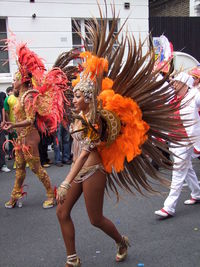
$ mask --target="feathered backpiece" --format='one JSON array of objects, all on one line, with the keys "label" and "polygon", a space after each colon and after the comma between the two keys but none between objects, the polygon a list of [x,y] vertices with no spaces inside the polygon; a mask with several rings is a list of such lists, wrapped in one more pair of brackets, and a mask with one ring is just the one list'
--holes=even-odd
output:
[{"label": "feathered backpiece", "polygon": [[[168,152],[168,144],[173,145],[174,144],[179,145],[181,140],[185,138],[182,133],[183,126],[179,118],[174,115],[178,108],[177,102],[171,101],[175,96],[175,92],[169,85],[165,86],[170,74],[170,70],[164,77],[160,77],[159,72],[154,70],[155,60],[155,53],[151,42],[143,41],[139,40],[137,45],[133,35],[127,33],[121,34],[123,26],[116,32],[115,30],[119,22],[118,16],[115,16],[115,8],[111,4],[112,14],[110,31],[107,33],[107,25],[108,21],[107,12],[107,6],[105,1],[105,16],[99,5],[100,17],[99,21],[94,18],[86,25],[88,34],[83,38],[86,51],[81,56],[85,59],[83,75],[90,75],[90,77],[96,85],[93,95],[95,105],[91,111],[96,119],[90,122],[100,124],[102,127],[96,127],[99,131],[101,142],[98,148],[104,167],[108,174],[108,185],[118,196],[118,191],[117,186],[131,192],[135,189],[141,193],[143,188],[150,192],[155,192],[151,185],[151,181],[165,182],[160,173],[156,171],[150,162],[153,160],[161,167],[168,168],[170,162],[163,155],[161,150]],[[143,53],[144,45],[148,46],[145,54]],[[177,133],[177,126],[180,130]]]},{"label": "feathered backpiece", "polygon": [[[18,67],[17,77],[24,83],[25,82],[30,81],[29,85],[26,91],[21,98],[21,103],[23,106],[31,95],[31,101],[27,108],[35,111],[36,115],[36,120],[38,129],[41,133],[46,134],[50,134],[56,131],[58,126],[63,120],[64,115],[65,105],[69,106],[69,102],[66,98],[65,95],[69,88],[71,79],[76,76],[72,75],[73,73],[71,69],[71,77],[69,74],[69,80],[67,77],[68,73],[65,74],[65,69],[61,70],[66,66],[61,59],[62,65],[60,69],[58,64],[48,71],[46,71],[43,61],[38,55],[29,49],[25,43],[18,43],[16,40],[16,36],[11,32],[11,38],[6,41],[6,45],[5,49],[9,49],[14,56],[16,60]],[[64,61],[69,63],[72,57],[70,52],[63,55]]]},{"label": "feathered backpiece", "polygon": [[75,59],[79,58],[79,52],[75,49],[69,50],[71,51],[61,53],[58,57],[52,68],[45,76],[41,87],[38,88],[40,94],[36,100],[37,106],[40,108],[36,110],[38,111],[37,123],[40,131],[44,132],[52,133],[56,131],[58,124],[62,123],[66,128],[69,123],[72,117],[71,111],[72,105],[72,100],[73,94],[71,86],[72,80],[76,78],[78,74],[82,69],[81,66],[73,66],[69,64]]},{"label": "feathered backpiece", "polygon": [[30,80],[34,81],[32,82],[33,86],[37,86],[36,85],[41,83],[42,81],[45,70],[45,67],[43,62],[41,58],[39,58],[37,54],[30,50],[27,46],[27,44],[21,44],[16,47],[17,60],[18,68],[21,78],[22,82],[25,82],[29,80]]},{"label": "feathered backpiece", "polygon": [[63,124],[65,128],[72,120],[73,116],[72,109],[73,111],[73,105],[72,101],[73,99],[72,82],[75,78],[76,79],[79,74],[83,69],[81,65],[74,66],[72,65],[73,61],[79,59],[80,57],[80,52],[76,49],[71,49],[70,51],[64,52],[59,55],[55,62],[53,66],[55,68],[60,68],[65,74],[66,75],[68,80],[67,84],[69,89],[64,91],[64,96],[66,100],[64,103],[64,111],[62,124]]},{"label": "feathered backpiece", "polygon": [[54,133],[57,129],[58,125],[62,122],[63,118],[64,110],[64,103],[68,104],[68,102],[65,98],[64,94],[68,89],[68,84],[67,86],[68,81],[67,77],[62,70],[58,68],[54,68],[45,74],[43,79],[43,83],[39,86],[37,88],[39,92],[34,98],[34,106],[37,113],[37,126],[41,133],[48,134]]},{"label": "feathered backpiece", "polygon": [[[5,47],[4,45],[3,50],[9,50],[11,57],[13,57],[16,61],[18,67],[18,71],[16,74],[18,78],[19,79],[23,82],[30,81],[32,86],[32,87],[36,87],[37,85],[41,83],[43,76],[45,71],[44,60],[39,57],[36,53],[32,51],[28,48],[27,43],[19,42],[16,39],[16,35],[11,31],[9,31],[10,37],[10,38],[4,40],[0,40],[5,42]],[[4,64],[8,63],[6,61]]]}]

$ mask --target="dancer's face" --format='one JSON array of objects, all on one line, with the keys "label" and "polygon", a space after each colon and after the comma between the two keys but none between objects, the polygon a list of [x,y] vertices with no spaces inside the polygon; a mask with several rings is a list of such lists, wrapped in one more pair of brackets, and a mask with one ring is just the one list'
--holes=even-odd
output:
[{"label": "dancer's face", "polygon": [[84,113],[89,111],[89,104],[87,103],[85,103],[85,101],[83,93],[79,90],[77,90],[74,94],[73,102],[74,106],[76,112],[79,113],[81,111],[85,112]]},{"label": "dancer's face", "polygon": [[16,74],[13,80],[13,88],[14,86],[13,92],[16,97],[20,96],[19,95],[19,92],[21,84],[21,79],[18,78]]}]

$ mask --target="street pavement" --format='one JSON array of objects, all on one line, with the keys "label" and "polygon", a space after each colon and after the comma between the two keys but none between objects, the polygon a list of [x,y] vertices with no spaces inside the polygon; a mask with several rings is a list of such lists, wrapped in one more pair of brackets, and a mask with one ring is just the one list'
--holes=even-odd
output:
[{"label": "street pavement", "polygon": [[[184,206],[183,201],[189,197],[189,190],[185,186],[177,206],[177,212],[175,217],[162,221],[155,217],[154,211],[162,207],[165,198],[167,194],[168,189],[158,188],[164,193],[161,195],[144,197],[137,194],[135,196],[128,194],[122,193],[120,202],[116,205],[115,198],[112,194],[111,199],[107,196],[105,197],[104,210],[104,214],[114,222],[121,233],[125,234],[129,237],[131,245],[126,262],[116,264],[115,259],[116,249],[114,242],[102,232],[91,225],[89,222],[82,196],[74,207],[72,214],[76,230],[76,234],[77,252],[82,261],[82,267],[112,267],[116,266],[131,267],[137,266],[152,267],[200,267],[200,205],[188,206]],[[8,200],[14,181],[15,170],[13,170],[9,173],[0,172],[0,267],[64,267],[66,258],[65,249],[56,215],[56,207],[45,211],[42,207],[42,203],[45,198],[45,191],[42,185],[34,174],[27,167],[27,177],[25,181],[26,187],[28,194],[24,199],[23,208],[4,209],[4,202]],[[59,167],[53,165],[47,170],[54,185],[58,185],[62,181],[69,171],[69,166]],[[196,160],[194,162],[195,169],[200,178],[200,161]],[[12,161],[8,161],[8,166],[11,167]],[[170,173],[167,174],[170,180]],[[53,156],[51,151],[50,155]]]}]

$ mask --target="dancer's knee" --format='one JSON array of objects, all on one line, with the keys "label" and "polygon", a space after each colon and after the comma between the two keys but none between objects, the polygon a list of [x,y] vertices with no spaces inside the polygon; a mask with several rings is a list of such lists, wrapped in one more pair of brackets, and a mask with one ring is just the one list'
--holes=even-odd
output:
[{"label": "dancer's knee", "polygon": [[69,213],[64,209],[63,208],[61,205],[58,205],[56,210],[56,214],[59,221],[66,221],[70,219],[70,213]]},{"label": "dancer's knee", "polygon": [[103,221],[103,217],[91,217],[90,220],[90,222],[94,227],[101,228]]}]

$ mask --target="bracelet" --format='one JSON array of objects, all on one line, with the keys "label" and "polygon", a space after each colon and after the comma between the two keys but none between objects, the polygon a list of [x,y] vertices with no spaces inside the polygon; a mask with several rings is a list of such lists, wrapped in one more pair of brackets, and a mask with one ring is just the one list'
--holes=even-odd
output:
[{"label": "bracelet", "polygon": [[65,189],[68,190],[72,187],[71,186],[68,182],[63,181],[60,186],[60,187]]}]

